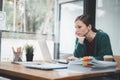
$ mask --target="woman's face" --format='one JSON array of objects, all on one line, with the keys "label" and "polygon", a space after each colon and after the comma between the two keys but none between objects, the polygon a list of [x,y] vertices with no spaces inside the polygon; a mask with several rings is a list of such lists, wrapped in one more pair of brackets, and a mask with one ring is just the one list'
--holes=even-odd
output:
[{"label": "woman's face", "polygon": [[85,37],[90,30],[90,27],[85,25],[82,21],[78,20],[75,22],[75,34],[80,37]]}]

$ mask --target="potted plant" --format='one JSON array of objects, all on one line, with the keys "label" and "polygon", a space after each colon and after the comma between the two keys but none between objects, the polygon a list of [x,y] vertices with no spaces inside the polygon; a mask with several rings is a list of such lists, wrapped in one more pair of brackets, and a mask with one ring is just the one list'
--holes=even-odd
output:
[{"label": "potted plant", "polygon": [[31,45],[26,45],[25,49],[26,51],[26,60],[28,61],[32,61],[33,59],[34,53],[33,55],[34,49],[35,48]]}]

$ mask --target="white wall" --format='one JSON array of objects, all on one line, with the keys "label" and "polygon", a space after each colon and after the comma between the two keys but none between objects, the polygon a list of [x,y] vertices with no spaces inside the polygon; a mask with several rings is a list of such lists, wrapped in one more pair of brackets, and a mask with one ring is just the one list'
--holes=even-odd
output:
[{"label": "white wall", "polygon": [[96,17],[97,15],[96,20],[96,25],[97,29],[101,29],[106,32],[107,32],[110,37],[111,41],[112,48],[114,56],[115,55],[120,55],[120,14],[119,16],[120,12],[120,0],[97,0],[96,11]]}]

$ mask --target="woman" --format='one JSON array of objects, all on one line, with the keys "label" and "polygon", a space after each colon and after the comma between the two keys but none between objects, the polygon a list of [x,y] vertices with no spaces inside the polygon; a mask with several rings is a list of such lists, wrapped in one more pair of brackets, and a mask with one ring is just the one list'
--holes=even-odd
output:
[{"label": "woman", "polygon": [[[96,29],[93,25],[91,16],[89,15],[80,15],[82,16],[78,16],[75,21],[75,29],[76,27],[75,33],[77,38],[76,41],[75,45],[74,56],[71,56],[67,58],[67,60],[68,62],[72,60],[73,60],[86,56],[92,56],[98,60],[103,60],[103,57],[106,55],[113,55],[112,51],[111,46],[110,40],[108,34],[105,33],[105,32],[98,30],[96,30]],[[96,77],[97,78],[83,79],[84,80],[117,80],[119,79],[117,75],[116,76],[104,77],[98,77],[100,78]]]},{"label": "woman", "polygon": [[76,41],[74,53],[74,56],[72,56],[68,57],[67,61],[73,60],[81,57],[88,56],[92,56],[96,58],[98,60],[103,60],[103,56],[106,55],[113,55],[111,47],[111,45],[109,37],[106,33],[99,30],[96,30],[96,29],[93,25],[91,16],[89,15],[80,15],[82,16],[78,16],[75,21],[75,29],[76,29],[75,33],[77,38]]}]

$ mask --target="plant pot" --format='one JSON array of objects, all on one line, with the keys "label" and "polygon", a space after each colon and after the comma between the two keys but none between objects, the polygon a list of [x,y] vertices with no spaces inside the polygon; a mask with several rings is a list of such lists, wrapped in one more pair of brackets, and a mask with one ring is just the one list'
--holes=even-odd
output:
[{"label": "plant pot", "polygon": [[35,55],[31,54],[26,54],[26,60],[29,61],[33,61],[33,56]]}]

